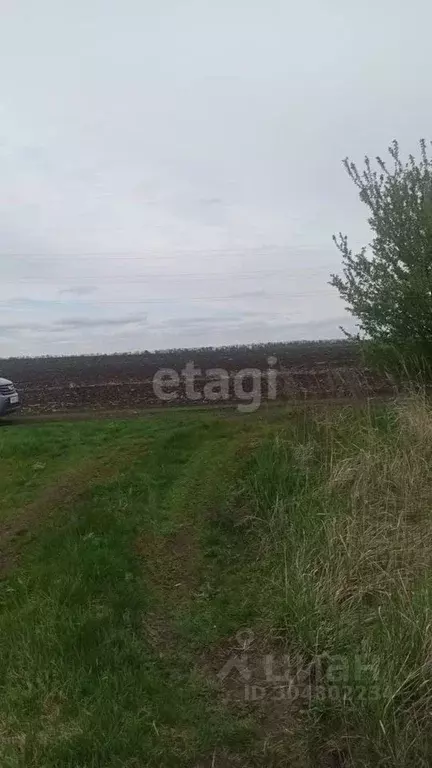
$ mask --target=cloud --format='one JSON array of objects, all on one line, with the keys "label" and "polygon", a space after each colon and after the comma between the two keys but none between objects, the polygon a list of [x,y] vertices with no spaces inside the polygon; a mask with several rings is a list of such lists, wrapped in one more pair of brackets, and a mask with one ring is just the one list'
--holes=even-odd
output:
[{"label": "cloud", "polygon": [[267,296],[266,292],[262,289],[247,291],[236,293],[231,294],[228,299],[233,299],[256,298],[261,298]]},{"label": "cloud", "polygon": [[22,330],[26,330],[30,328],[30,323],[23,322],[21,323],[0,323],[0,334],[6,334],[10,333],[14,331]]},{"label": "cloud", "polygon": [[79,285],[61,289],[59,292],[60,295],[68,294],[71,295],[82,296],[89,295],[93,293],[97,290],[97,287],[93,285]]},{"label": "cloud", "polygon": [[87,317],[65,318],[55,323],[54,328],[61,330],[62,329],[76,329],[120,326],[137,325],[142,325],[147,324],[147,316],[141,313],[140,314],[118,317]]},{"label": "cloud", "polygon": [[140,314],[115,317],[75,317],[63,318],[50,323],[33,323],[30,318],[28,321],[5,323],[0,324],[0,334],[3,336],[13,332],[20,331],[41,333],[45,334],[58,333],[65,331],[88,329],[97,329],[134,326],[143,326],[147,324],[147,316],[141,313]]},{"label": "cloud", "polygon": [[[150,327],[155,330],[174,330],[181,331],[201,329],[210,329],[233,325],[237,326],[252,319],[256,319],[257,316],[255,312],[240,312],[233,312],[221,313],[205,316],[196,315],[196,316],[175,317],[167,318],[158,322],[152,323]],[[266,317],[266,313],[262,313]]]},{"label": "cloud", "polygon": [[224,202],[221,198],[215,197],[212,197],[208,198],[201,198],[199,202],[203,205],[211,206],[216,205],[220,205]]},{"label": "cloud", "polygon": [[[419,26],[409,4],[394,0],[395,13],[388,15],[387,2],[377,5],[372,30],[361,4],[291,4],[276,2],[250,4],[246,26],[241,4],[178,3],[172,14],[164,15],[156,3],[150,12],[137,0],[131,0],[134,13],[122,14],[120,4],[77,1],[62,6],[52,0],[35,3],[8,3],[8,23],[0,27],[2,72],[14,71],[3,87],[0,126],[0,226],[2,354],[44,354],[56,351],[120,351],[126,348],[242,342],[280,338],[335,336],[339,325],[351,325],[336,292],[327,287],[328,274],[340,271],[339,255],[330,240],[333,231],[347,231],[354,249],[370,239],[364,211],[339,162],[347,154],[355,160],[382,152],[396,134],[405,153],[415,149],[420,126],[432,125],[432,105],[423,95],[428,86],[427,54],[432,7],[424,5],[424,23]],[[402,28],[407,55],[401,59],[399,41]],[[79,48],[81,67],[75,65]],[[367,34],[368,47],[360,45]]]}]

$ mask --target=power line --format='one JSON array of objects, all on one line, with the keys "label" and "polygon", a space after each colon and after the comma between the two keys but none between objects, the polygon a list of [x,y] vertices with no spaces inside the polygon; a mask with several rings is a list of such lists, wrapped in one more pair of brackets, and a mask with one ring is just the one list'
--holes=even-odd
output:
[{"label": "power line", "polygon": [[174,259],[178,256],[212,257],[217,256],[240,256],[254,253],[259,254],[265,254],[270,252],[315,251],[329,250],[331,246],[329,241],[328,245],[308,244],[289,245],[279,246],[274,245],[251,247],[224,248],[182,249],[170,249],[171,253],[167,254],[156,249],[151,249],[144,251],[97,251],[88,250],[50,253],[46,252],[26,252],[22,251],[12,252],[0,252],[0,257],[23,258],[42,258],[46,259],[91,257],[140,259],[144,257],[153,256],[159,259],[168,260]]},{"label": "power line", "polygon": [[[77,300],[73,299],[73,304],[80,306],[96,306],[102,304],[112,305],[119,304],[125,305],[136,304],[162,303],[166,304],[174,302],[186,303],[198,301],[229,301],[247,299],[251,300],[256,299],[279,297],[283,297],[289,300],[296,298],[302,298],[326,294],[330,295],[330,291],[322,290],[292,294],[280,293],[272,293],[267,296],[265,295],[253,293],[248,296],[229,295],[223,296],[179,297],[154,297],[137,300],[130,300],[126,298],[122,300],[117,299],[111,300],[106,300],[102,299],[96,300],[89,299],[85,300]],[[68,305],[71,300],[49,299],[41,299],[40,302],[44,304],[51,304]],[[27,302],[27,299],[12,299],[10,300],[1,300],[0,305],[6,305],[10,307],[11,302],[18,301]],[[38,299],[29,300],[34,304],[38,302]],[[25,308],[27,312],[29,308]]]},{"label": "power line", "polygon": [[[302,276],[303,272],[298,274],[287,273],[282,269],[274,270],[259,270],[242,273],[228,273],[222,274],[218,272],[211,272],[202,274],[196,273],[155,273],[132,275],[93,275],[59,276],[55,283],[56,286],[69,282],[73,282],[78,284],[84,281],[105,282],[111,282],[116,284],[119,282],[127,283],[146,282],[156,279],[166,279],[167,281],[186,280],[201,281],[210,278],[212,282],[215,280],[253,280],[258,275],[262,278],[280,275],[285,275],[285,279],[297,280]],[[43,283],[52,284],[52,280],[39,276],[31,276],[33,277],[1,278],[1,284],[37,283]],[[325,272],[330,274],[330,268]]]}]

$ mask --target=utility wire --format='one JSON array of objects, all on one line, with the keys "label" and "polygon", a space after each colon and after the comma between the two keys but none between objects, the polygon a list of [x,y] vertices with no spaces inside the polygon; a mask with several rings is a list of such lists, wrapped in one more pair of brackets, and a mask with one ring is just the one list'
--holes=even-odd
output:
[{"label": "utility wire", "polygon": [[[124,305],[131,304],[166,303],[178,302],[186,304],[190,302],[201,301],[229,301],[247,299],[255,299],[279,297],[283,297],[289,300],[296,298],[302,298],[320,295],[326,293],[330,294],[330,291],[321,290],[291,294],[281,293],[272,293],[267,296],[251,292],[251,295],[241,296],[237,295],[186,297],[158,297],[144,298],[139,300],[126,298],[109,300],[89,298],[85,300],[74,299],[72,300],[74,305],[88,306],[90,304],[93,306],[101,304],[120,304]],[[33,304],[39,302],[43,304],[53,304],[66,305],[70,303],[71,299],[29,299]],[[16,298],[7,300],[1,300],[0,304],[10,306],[15,302],[27,303],[29,300],[25,298]]]},{"label": "utility wire", "polygon": [[125,258],[140,259],[144,257],[153,256],[159,259],[175,259],[179,256],[195,256],[201,258],[219,256],[246,256],[250,254],[265,254],[271,252],[314,251],[320,251],[329,250],[331,246],[331,240],[328,244],[322,245],[315,244],[273,245],[256,246],[256,247],[214,248],[169,249],[170,253],[168,254],[162,250],[150,249],[141,251],[123,250],[114,251],[80,250],[67,252],[61,251],[56,252],[34,251],[27,252],[23,251],[8,251],[0,252],[0,257],[23,258],[27,259],[34,258],[54,259],[59,258],[84,258],[93,256],[107,258]]}]

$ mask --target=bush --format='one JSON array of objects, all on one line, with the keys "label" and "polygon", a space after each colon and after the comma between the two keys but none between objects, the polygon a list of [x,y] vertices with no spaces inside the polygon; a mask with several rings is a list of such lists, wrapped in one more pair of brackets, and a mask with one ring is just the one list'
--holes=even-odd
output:
[{"label": "bush", "polygon": [[[394,141],[389,148],[391,167],[378,156],[375,169],[369,158],[365,158],[363,172],[346,157],[344,163],[345,169],[359,191],[360,199],[369,207],[370,215],[368,221],[374,235],[371,244],[354,254],[349,247],[347,236],[340,233],[334,240],[342,255],[343,267],[342,276],[332,274],[330,284],[337,288],[349,311],[358,319],[359,338],[375,341],[375,352],[379,347],[382,353],[394,348],[397,356],[407,364],[432,359],[432,160],[428,157],[426,140],[420,140],[420,160],[411,155],[406,162],[402,162],[398,143]],[[388,359],[396,359],[392,352]]]}]

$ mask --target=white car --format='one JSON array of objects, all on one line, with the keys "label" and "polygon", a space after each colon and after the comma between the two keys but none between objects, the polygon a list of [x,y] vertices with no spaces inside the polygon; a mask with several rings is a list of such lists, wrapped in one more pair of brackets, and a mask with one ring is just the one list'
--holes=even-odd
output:
[{"label": "white car", "polygon": [[11,413],[18,409],[20,405],[19,396],[12,382],[4,378],[0,378],[0,417]]}]

